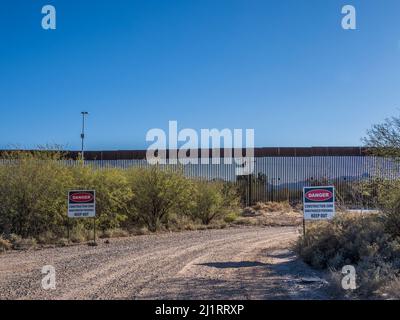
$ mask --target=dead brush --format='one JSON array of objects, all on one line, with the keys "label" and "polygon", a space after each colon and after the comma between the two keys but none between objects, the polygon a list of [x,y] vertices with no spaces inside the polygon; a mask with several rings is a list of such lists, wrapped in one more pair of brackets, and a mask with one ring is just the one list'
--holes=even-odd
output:
[{"label": "dead brush", "polygon": [[396,300],[400,299],[400,278],[396,278],[388,283],[388,284],[384,289],[382,295],[385,298],[392,299],[396,299]]},{"label": "dead brush", "polygon": [[258,202],[254,205],[243,209],[241,216],[237,218],[234,224],[254,226],[256,225],[261,226],[297,226],[301,224],[302,220],[302,214],[299,212],[295,212],[288,202]]},{"label": "dead brush", "polygon": [[291,206],[288,202],[258,202],[253,206],[252,207],[253,209],[258,211],[273,212],[286,212],[291,211],[293,210]]},{"label": "dead brush", "polygon": [[4,252],[11,249],[12,248],[12,244],[8,240],[3,238],[0,236],[0,253]]}]

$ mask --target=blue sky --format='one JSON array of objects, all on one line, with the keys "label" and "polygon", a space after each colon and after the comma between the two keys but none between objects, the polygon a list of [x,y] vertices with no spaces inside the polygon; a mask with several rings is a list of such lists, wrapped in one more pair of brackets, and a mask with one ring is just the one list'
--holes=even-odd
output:
[{"label": "blue sky", "polygon": [[[360,145],[360,139],[371,125],[400,112],[400,2],[396,0],[348,0],[344,1],[330,0],[148,0],[144,1],[100,0],[61,0],[2,0],[0,4],[0,149],[14,145],[29,148],[39,145],[57,143],[76,150],[80,145],[80,110],[90,111],[87,127],[87,149],[144,149],[150,144],[145,141],[146,132],[153,128],[167,129],[169,120],[177,120],[180,129],[222,128],[254,128],[256,146],[341,146]],[[53,31],[41,29],[41,7],[47,4],[55,5],[57,12],[57,29]],[[357,30],[342,30],[341,25],[341,7],[350,3],[357,8]]]}]

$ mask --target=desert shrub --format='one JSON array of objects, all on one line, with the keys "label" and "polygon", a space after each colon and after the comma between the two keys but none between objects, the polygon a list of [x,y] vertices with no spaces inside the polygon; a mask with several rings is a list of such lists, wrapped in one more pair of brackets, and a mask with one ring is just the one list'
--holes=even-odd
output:
[{"label": "desert shrub", "polygon": [[358,264],[354,266],[356,271],[356,290],[343,290],[342,283],[343,275],[340,270],[331,270],[330,281],[330,293],[336,298],[340,299],[344,297],[349,298],[373,299],[392,298],[396,298],[397,296],[394,291],[396,282],[396,274],[398,272],[391,263],[385,262],[379,257],[375,257],[372,262],[369,258],[362,259]]},{"label": "desert shrub", "polygon": [[10,241],[16,247],[29,247],[29,239],[35,240],[38,244],[57,243],[62,238],[67,238],[67,229],[71,242],[82,242],[93,238],[93,219],[69,219],[66,214],[68,190],[78,190],[91,189],[96,190],[96,217],[95,222],[99,230],[99,234],[110,235],[122,229],[136,231],[144,226],[153,232],[161,227],[171,230],[198,228],[198,221],[207,224],[215,220],[219,222],[235,220],[239,204],[238,190],[233,183],[225,183],[221,181],[201,182],[185,178],[182,173],[155,166],[148,168],[126,170],[116,169],[97,169],[83,165],[82,161],[75,166],[69,165],[61,152],[57,151],[47,152],[40,151],[36,152],[13,152],[3,155],[4,160],[0,166],[0,233],[15,239]]},{"label": "desert shrub", "polygon": [[238,212],[239,202],[239,197],[234,188],[229,185],[219,181],[196,181],[196,189],[194,195],[194,205],[191,211],[191,215],[195,220],[199,220],[204,224],[208,225],[212,221],[218,219],[224,219],[229,214],[234,214]]},{"label": "desert shrub", "polygon": [[394,237],[400,237],[400,181],[382,181],[378,190],[378,194],[380,206],[385,215],[385,225],[387,232],[391,234]]},{"label": "desert shrub", "polygon": [[373,214],[354,214],[344,213],[338,215],[331,221],[314,222],[307,227],[306,237],[300,237],[295,246],[297,252],[304,261],[316,268],[328,268],[332,270],[340,271],[344,265],[355,265],[357,274],[357,286],[356,294],[363,296],[369,296],[381,288],[393,278],[400,271],[400,244],[398,238],[394,238],[385,232],[385,219],[381,215]]},{"label": "desert shrub", "polygon": [[239,216],[237,213],[234,212],[230,212],[232,213],[229,213],[224,217],[224,221],[227,223],[231,223],[235,221]]},{"label": "desert shrub", "polygon": [[169,215],[169,218],[167,224],[166,223],[165,228],[169,231],[192,230],[194,230],[198,228],[198,226],[193,220],[190,215],[186,215],[175,213],[173,213]]},{"label": "desert shrub", "polygon": [[149,168],[143,168],[130,170],[127,174],[129,183],[133,192],[133,197],[131,203],[131,210],[136,213],[131,218],[146,225],[150,231],[154,232],[163,224],[167,224],[170,214],[174,213],[179,214],[186,214],[192,204],[193,183],[179,172],[174,172],[167,169],[163,170],[156,166]]},{"label": "desert shrub", "polygon": [[72,183],[72,176],[69,170],[58,161],[62,158],[60,153],[29,153],[12,153],[5,156],[9,162],[0,166],[0,232],[6,234],[15,233],[25,238],[37,236],[46,231],[50,231],[57,235],[64,233],[63,222],[65,221],[66,203],[66,195],[68,188]]},{"label": "desert shrub", "polygon": [[70,236],[70,238],[71,242],[76,243],[80,243],[86,241],[88,238],[87,232],[84,228],[83,224],[79,224],[71,231]]},{"label": "desert shrub", "polygon": [[367,197],[373,197],[376,204],[378,208],[382,211],[384,215],[385,225],[385,229],[393,238],[400,237],[400,181],[396,180],[391,181],[386,179],[376,178],[368,182],[365,182],[363,186],[363,191]]},{"label": "desert shrub", "polygon": [[399,202],[394,209],[385,211],[386,215],[386,222],[385,226],[387,230],[392,236],[396,237],[400,237],[400,200]]},{"label": "desert shrub", "polygon": [[[60,152],[45,153],[41,152],[13,152],[5,156],[7,163],[0,166],[0,232],[6,234],[15,233],[25,238],[34,237],[41,243],[56,242],[58,238],[66,236],[67,224],[71,230],[78,227],[82,231],[81,225],[91,228],[92,221],[80,219],[67,219],[66,214],[67,205],[66,196],[69,189],[96,189],[96,209],[97,215],[96,222],[100,229],[116,228],[129,216],[128,205],[133,195],[127,179],[122,170],[96,170],[83,166],[70,167],[62,163],[63,158]],[[85,235],[78,235],[76,240],[88,237]]]},{"label": "desert shrub", "polygon": [[391,262],[389,262],[383,257],[379,255],[369,257],[363,257],[356,267],[357,276],[358,280],[356,293],[363,297],[369,297],[373,294],[379,295],[385,286],[390,283],[393,278],[399,271],[394,268]]},{"label": "desert shrub", "polygon": [[127,179],[120,170],[114,170],[109,170],[97,171],[93,174],[94,178],[94,188],[96,191],[96,202],[97,222],[101,230],[114,229],[119,227],[121,223],[127,219],[130,212],[129,211],[128,203],[132,200],[133,194]]},{"label": "desert shrub", "polygon": [[[69,241],[73,243],[80,243],[88,241],[92,241],[94,236],[93,233],[93,220],[91,219],[71,219],[69,220],[72,227],[69,231]],[[100,236],[98,235],[102,233],[102,231],[97,229],[96,228],[97,232],[96,236]],[[67,238],[67,234],[66,232],[66,236]],[[57,243],[57,241],[54,242]]]},{"label": "desert shrub", "polygon": [[[129,207],[128,205],[132,198],[133,194],[126,177],[122,171],[117,169],[97,170],[87,167],[76,167],[73,169],[74,183],[74,189],[91,189],[96,190],[96,223],[101,230],[104,231],[108,229],[118,228],[123,221],[126,220],[129,214]],[[91,221],[86,222],[88,228],[90,228]]]},{"label": "desert shrub", "polygon": [[400,280],[398,277],[394,277],[385,287],[382,291],[384,296],[389,296],[390,298],[399,300],[400,298]]},{"label": "desert shrub", "polygon": [[199,219],[202,223],[207,225],[214,219],[222,216],[224,212],[223,204],[222,185],[219,183],[202,181],[196,182],[196,190],[194,198],[195,200],[195,205],[191,212],[193,219]]},{"label": "desert shrub", "polygon": [[239,190],[236,186],[229,182],[219,182],[223,185],[222,186],[221,190],[223,198],[223,205],[229,214],[230,213],[234,213],[239,214],[239,210],[241,206]]},{"label": "desert shrub", "polygon": [[306,237],[301,237],[298,242],[296,249],[306,262],[318,268],[325,268],[327,267],[338,268],[345,264],[356,264],[365,256],[370,256],[377,247],[381,250],[388,240],[388,235],[384,233],[383,220],[379,215],[366,214],[365,215],[344,213],[338,215],[331,221],[326,221],[314,222],[307,226]]}]

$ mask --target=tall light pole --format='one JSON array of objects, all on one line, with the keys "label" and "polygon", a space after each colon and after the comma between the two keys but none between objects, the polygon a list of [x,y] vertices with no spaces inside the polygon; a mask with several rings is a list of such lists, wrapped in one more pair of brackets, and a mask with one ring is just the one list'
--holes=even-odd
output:
[{"label": "tall light pole", "polygon": [[84,161],[84,147],[85,129],[85,116],[89,114],[88,112],[84,111],[81,112],[82,116],[82,125],[81,142],[81,153],[82,161]]}]

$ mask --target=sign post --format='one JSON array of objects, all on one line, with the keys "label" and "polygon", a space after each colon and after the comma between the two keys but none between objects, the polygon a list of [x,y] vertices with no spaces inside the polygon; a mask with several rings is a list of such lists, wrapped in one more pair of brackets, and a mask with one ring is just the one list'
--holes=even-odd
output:
[{"label": "sign post", "polygon": [[70,243],[70,228],[69,221],[67,221],[67,230],[68,244]]},{"label": "sign post", "polygon": [[96,197],[95,190],[72,190],[68,192],[68,218],[88,218],[93,217],[93,226],[94,244],[96,241],[96,226],[95,222],[96,212]]},{"label": "sign post", "polygon": [[97,218],[93,217],[93,230],[94,234],[93,232],[94,239],[94,243],[96,243],[96,219]]},{"label": "sign post", "polygon": [[306,230],[305,226],[306,220],[328,220],[333,218],[335,214],[335,186],[315,186],[311,187],[304,187],[303,190],[303,233],[305,237]]}]

